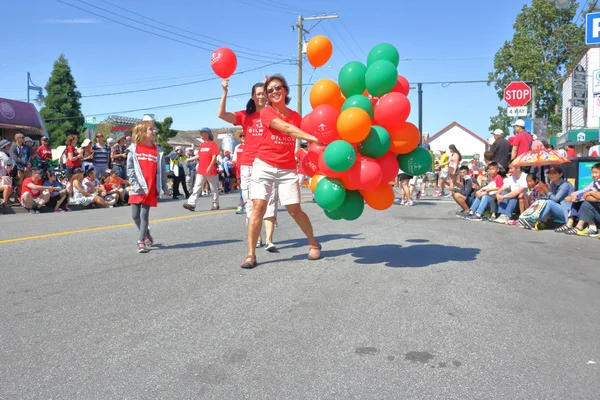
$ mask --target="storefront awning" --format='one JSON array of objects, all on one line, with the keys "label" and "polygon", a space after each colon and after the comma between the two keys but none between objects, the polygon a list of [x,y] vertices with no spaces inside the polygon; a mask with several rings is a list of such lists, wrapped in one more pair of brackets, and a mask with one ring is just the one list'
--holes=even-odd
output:
[{"label": "storefront awning", "polygon": [[0,98],[0,127],[2,128],[27,130],[32,131],[40,135],[48,136],[47,132],[40,115],[37,110],[32,104],[3,98]]},{"label": "storefront awning", "polygon": [[587,142],[597,141],[599,136],[599,129],[573,129],[568,131],[564,134],[557,138],[556,143],[556,147],[564,147],[567,143],[577,145],[578,143],[583,144]]}]

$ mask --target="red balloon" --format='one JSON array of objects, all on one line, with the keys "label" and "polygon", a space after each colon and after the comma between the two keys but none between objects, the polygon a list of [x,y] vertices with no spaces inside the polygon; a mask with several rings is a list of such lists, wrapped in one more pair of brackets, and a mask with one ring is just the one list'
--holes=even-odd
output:
[{"label": "red balloon", "polygon": [[400,75],[399,74],[398,79],[398,80],[395,86],[391,91],[392,92],[397,92],[402,94],[406,96],[408,96],[410,89],[410,84],[408,80],[404,77]]},{"label": "red balloon", "polygon": [[382,169],[378,162],[372,158],[363,156],[359,158],[359,159],[349,171],[349,178],[351,183],[359,190],[371,190],[377,187],[382,181]]},{"label": "red balloon", "polygon": [[340,114],[340,112],[330,105],[322,105],[315,107],[311,113],[310,123],[313,130],[312,134],[323,143],[327,144],[340,139],[340,137],[337,131],[337,120]]},{"label": "red balloon", "polygon": [[301,165],[304,172],[304,175],[311,177],[313,177],[315,174],[319,169],[318,165],[313,163],[309,158],[310,157],[306,156],[302,159]]},{"label": "red balloon", "polygon": [[317,144],[315,143],[311,143],[308,148],[307,155],[305,158],[309,158],[310,160],[313,164],[318,166],[319,161],[319,157],[324,151],[326,147],[326,145]]},{"label": "red balloon", "polygon": [[373,124],[376,125],[382,126],[389,131],[400,127],[406,122],[411,110],[410,102],[406,96],[397,92],[390,92],[380,98],[374,108],[374,115]]},{"label": "red balloon", "polygon": [[390,152],[388,152],[383,156],[375,160],[379,163],[382,170],[382,176],[381,183],[387,183],[393,181],[397,175],[399,170],[399,164],[396,155]]},{"label": "red balloon", "polygon": [[310,121],[311,113],[309,113],[302,118],[300,129],[307,133],[313,134],[313,130],[312,125]]},{"label": "red balloon", "polygon": [[320,172],[321,173],[326,176],[332,178],[339,178],[346,174],[347,172],[348,171],[341,172],[337,172],[330,169],[326,164],[324,158],[324,152],[322,152],[319,156],[318,165]]},{"label": "red balloon", "polygon": [[235,72],[237,65],[237,58],[235,54],[230,48],[223,47],[216,50],[212,55],[210,60],[211,66],[214,72],[220,77],[224,79],[229,78]]}]

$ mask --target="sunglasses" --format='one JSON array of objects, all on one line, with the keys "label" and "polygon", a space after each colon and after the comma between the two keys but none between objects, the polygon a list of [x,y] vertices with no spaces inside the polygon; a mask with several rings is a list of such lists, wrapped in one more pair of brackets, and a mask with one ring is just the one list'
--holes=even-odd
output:
[{"label": "sunglasses", "polygon": [[266,90],[267,95],[268,94],[272,94],[272,93],[281,91],[283,89],[283,85],[278,85]]}]

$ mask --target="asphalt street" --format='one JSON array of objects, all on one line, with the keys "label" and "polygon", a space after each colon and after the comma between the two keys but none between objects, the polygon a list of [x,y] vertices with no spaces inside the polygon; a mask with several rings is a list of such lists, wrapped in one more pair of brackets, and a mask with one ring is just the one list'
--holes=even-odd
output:
[{"label": "asphalt street", "polygon": [[157,244],[149,254],[137,254],[135,233],[129,207],[59,213],[0,215],[0,399],[495,399],[587,399],[600,398],[600,240],[546,232],[533,232],[510,226],[456,219],[453,203],[425,198],[416,207],[395,206],[381,213],[368,209],[357,222],[331,221],[310,201],[304,204],[323,247],[323,260],[307,261],[308,244],[286,213],[281,211],[276,236],[277,253],[258,252],[259,267],[251,271],[238,268],[246,253],[244,216],[234,215],[237,195],[223,196],[220,212],[208,212],[210,200],[202,198],[195,214],[182,209],[182,201],[165,201],[151,211],[151,228]]}]

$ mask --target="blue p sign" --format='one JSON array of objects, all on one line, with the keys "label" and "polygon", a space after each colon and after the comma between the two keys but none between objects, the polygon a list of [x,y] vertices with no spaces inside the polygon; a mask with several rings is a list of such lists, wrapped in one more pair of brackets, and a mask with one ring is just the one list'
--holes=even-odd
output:
[{"label": "blue p sign", "polygon": [[600,11],[595,13],[590,13],[586,15],[585,36],[585,45],[600,45]]}]

